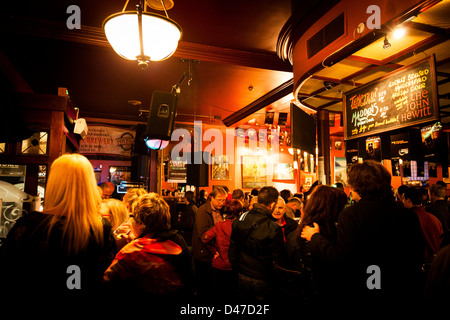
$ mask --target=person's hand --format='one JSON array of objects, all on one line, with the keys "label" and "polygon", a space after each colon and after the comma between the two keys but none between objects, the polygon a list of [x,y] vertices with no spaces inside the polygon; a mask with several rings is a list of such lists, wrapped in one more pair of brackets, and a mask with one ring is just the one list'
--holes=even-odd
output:
[{"label": "person's hand", "polygon": [[303,229],[301,233],[301,237],[309,241],[310,241],[312,236],[316,233],[319,233],[320,231],[319,226],[316,222],[313,223],[314,227],[306,226]]}]

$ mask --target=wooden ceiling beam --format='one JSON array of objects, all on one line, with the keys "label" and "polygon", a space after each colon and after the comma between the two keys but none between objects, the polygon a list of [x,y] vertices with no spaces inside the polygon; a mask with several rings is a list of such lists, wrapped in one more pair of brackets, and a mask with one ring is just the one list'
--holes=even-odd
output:
[{"label": "wooden ceiling beam", "polygon": [[340,98],[326,96],[320,95],[314,95],[306,93],[299,93],[298,95],[302,97],[305,97],[305,99],[311,98],[315,98],[320,99],[334,101],[342,101],[342,99]]},{"label": "wooden ceiling beam", "polygon": [[33,89],[29,85],[26,81],[1,50],[0,51],[0,69],[13,85],[16,92],[29,93],[34,93]]},{"label": "wooden ceiling beam", "polygon": [[397,68],[403,67],[403,65],[401,64],[397,64],[393,63],[389,64],[383,64],[383,61],[381,60],[374,59],[360,56],[352,55],[346,58],[346,59],[354,61],[366,63],[370,65],[374,65],[383,66],[396,69]]},{"label": "wooden ceiling beam", "polygon": [[241,109],[227,117],[222,120],[224,124],[228,127],[249,116],[272,103],[284,97],[289,94],[293,92],[293,79],[291,79],[277,87]]},{"label": "wooden ceiling beam", "polygon": [[[316,75],[312,75],[310,78],[315,80],[332,82],[337,84],[352,85],[350,86],[357,85],[355,86],[363,85],[362,83],[358,83],[351,81],[345,81],[341,79],[328,77],[320,76]],[[350,78],[352,76],[351,74]]]},{"label": "wooden ceiling beam", "polygon": [[440,36],[446,37],[448,39],[450,38],[449,35],[450,35],[447,29],[422,23],[411,21],[409,21],[405,23],[405,24],[407,28],[410,28],[422,31]]}]

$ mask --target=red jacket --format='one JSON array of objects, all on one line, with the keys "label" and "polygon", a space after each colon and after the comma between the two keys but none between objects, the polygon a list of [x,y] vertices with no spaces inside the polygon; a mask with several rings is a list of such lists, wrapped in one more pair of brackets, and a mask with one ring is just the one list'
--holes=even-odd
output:
[{"label": "red jacket", "polygon": [[232,230],[232,224],[235,219],[228,219],[217,223],[209,230],[204,233],[201,238],[202,242],[211,244],[215,238],[215,245],[210,245],[208,247],[214,255],[212,262],[212,267],[223,270],[233,270],[228,258],[228,251],[230,244],[230,238]]},{"label": "red jacket", "polygon": [[442,225],[438,218],[433,215],[425,210],[425,207],[422,206],[418,207],[414,207],[412,208],[419,218],[423,234],[425,238],[425,263],[431,263],[435,254],[439,251],[441,241],[440,236],[442,235],[443,231]]},{"label": "red jacket", "polygon": [[112,288],[121,288],[123,287],[137,289],[136,291],[157,294],[169,294],[180,290],[183,286],[181,278],[176,270],[176,266],[170,261],[170,256],[179,256],[182,252],[182,248],[177,244],[170,240],[162,241],[145,236],[145,237],[135,239],[120,250],[117,254],[114,260],[104,274],[103,281]]}]

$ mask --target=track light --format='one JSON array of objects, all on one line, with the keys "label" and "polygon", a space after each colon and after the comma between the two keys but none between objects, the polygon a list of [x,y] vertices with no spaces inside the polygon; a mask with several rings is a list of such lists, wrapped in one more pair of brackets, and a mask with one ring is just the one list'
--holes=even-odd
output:
[{"label": "track light", "polygon": [[383,49],[388,49],[392,46],[391,45],[388,40],[386,36],[385,36],[384,40]]}]

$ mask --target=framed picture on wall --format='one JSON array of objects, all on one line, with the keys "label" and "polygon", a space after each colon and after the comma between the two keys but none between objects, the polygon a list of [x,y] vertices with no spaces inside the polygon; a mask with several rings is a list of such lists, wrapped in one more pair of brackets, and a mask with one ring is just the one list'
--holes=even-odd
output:
[{"label": "framed picture on wall", "polygon": [[230,180],[230,167],[229,160],[227,155],[211,155],[211,179],[214,180]]},{"label": "framed picture on wall", "polygon": [[119,185],[122,181],[131,181],[131,166],[110,166],[109,169],[109,181],[115,184],[115,185]]},{"label": "framed picture on wall", "polygon": [[342,182],[345,186],[347,183],[347,167],[346,158],[344,157],[335,157],[334,160],[334,183]]},{"label": "framed picture on wall", "polygon": [[294,168],[292,163],[274,163],[273,166],[273,180],[293,181],[294,179]]},{"label": "framed picture on wall", "polygon": [[248,155],[244,155],[242,158],[242,188],[259,188],[264,187],[267,183],[267,167],[266,158],[263,156]]}]

